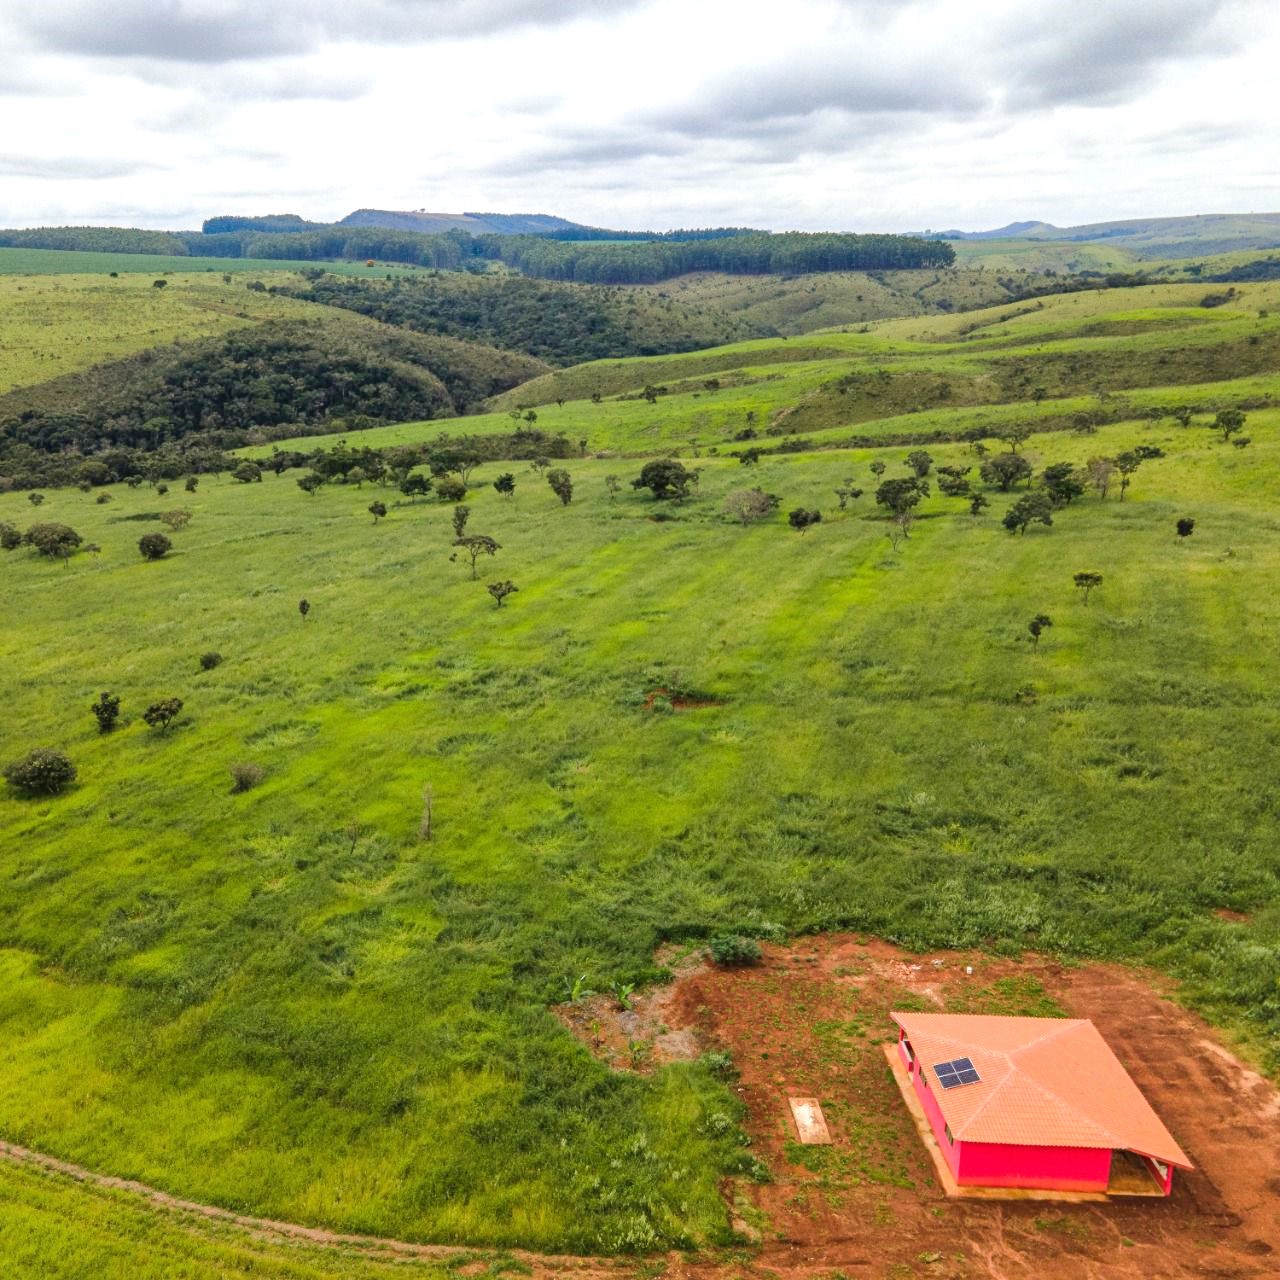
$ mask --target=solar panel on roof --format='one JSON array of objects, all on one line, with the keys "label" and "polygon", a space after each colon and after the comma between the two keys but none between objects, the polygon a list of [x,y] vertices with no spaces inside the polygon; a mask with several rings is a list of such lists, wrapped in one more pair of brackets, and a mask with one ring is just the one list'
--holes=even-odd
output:
[{"label": "solar panel on roof", "polygon": [[944,1090],[980,1081],[980,1076],[969,1057],[964,1057],[934,1065],[934,1071],[939,1083]]}]

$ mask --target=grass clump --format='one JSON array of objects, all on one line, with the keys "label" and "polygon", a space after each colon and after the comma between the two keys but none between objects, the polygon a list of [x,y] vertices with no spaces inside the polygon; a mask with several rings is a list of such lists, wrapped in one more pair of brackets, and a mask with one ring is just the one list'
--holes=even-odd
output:
[{"label": "grass clump", "polygon": [[762,951],[759,944],[755,939],[740,935],[723,935],[709,939],[708,950],[713,961],[723,967],[738,967],[755,965],[762,960]]}]

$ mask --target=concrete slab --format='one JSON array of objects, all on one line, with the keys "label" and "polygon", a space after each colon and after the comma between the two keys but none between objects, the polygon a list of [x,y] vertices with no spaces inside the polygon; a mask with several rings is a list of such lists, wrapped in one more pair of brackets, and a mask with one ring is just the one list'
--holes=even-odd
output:
[{"label": "concrete slab", "polygon": [[802,1097],[792,1097],[788,1101],[799,1140],[804,1145],[830,1145],[833,1141],[821,1109],[819,1102],[816,1098]]}]

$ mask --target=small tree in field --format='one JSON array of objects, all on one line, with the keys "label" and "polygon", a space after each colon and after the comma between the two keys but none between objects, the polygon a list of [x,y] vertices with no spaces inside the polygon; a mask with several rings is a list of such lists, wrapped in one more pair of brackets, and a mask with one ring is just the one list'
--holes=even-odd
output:
[{"label": "small tree in field", "polygon": [[993,433],[997,439],[1008,445],[1011,452],[1016,453],[1032,433],[1030,425],[1025,424],[1010,424]]},{"label": "small tree in field", "polygon": [[453,530],[455,534],[455,540],[463,538],[470,513],[470,507],[461,504],[455,506],[451,517]]},{"label": "small tree in field", "polygon": [[886,469],[886,465],[883,461],[877,460],[871,463],[869,468],[873,476],[878,480],[884,473]]},{"label": "small tree in field", "polygon": [[192,518],[192,512],[186,509],[178,508],[163,513],[160,518],[162,523],[172,532],[180,532],[189,524]]},{"label": "small tree in field", "polygon": [[620,477],[612,474],[605,477],[605,482],[612,502],[615,498],[621,486]]},{"label": "small tree in field", "polygon": [[744,527],[765,518],[778,508],[780,501],[777,495],[769,494],[757,488],[732,491],[727,495],[724,504],[725,513],[740,521]]},{"label": "small tree in field", "polygon": [[980,516],[983,510],[989,507],[990,503],[986,496],[980,493],[974,492],[970,498],[970,514],[976,517]]},{"label": "small tree in field", "polygon": [[223,662],[223,656],[218,651],[208,651],[200,655],[199,661],[201,669],[205,671],[213,670]]},{"label": "small tree in field", "polygon": [[488,584],[487,591],[495,600],[497,607],[501,607],[506,597],[519,590],[510,580]]},{"label": "small tree in field", "polygon": [[461,479],[451,476],[446,476],[438,481],[436,485],[436,494],[440,501],[447,503],[459,503],[466,496],[467,488],[466,483]]},{"label": "small tree in field", "polygon": [[1035,521],[1048,526],[1052,525],[1053,502],[1047,493],[1037,491],[1021,495],[1005,514],[1002,520],[1002,525],[1012,533],[1025,534],[1027,527]]},{"label": "small tree in field", "polygon": [[376,525],[379,520],[386,517],[387,513],[387,507],[382,501],[378,500],[371,503],[367,509],[373,518],[373,523]]},{"label": "small tree in field", "polygon": [[1047,615],[1038,613],[1028,624],[1028,630],[1031,635],[1033,643],[1033,649],[1037,649],[1042,635],[1045,630],[1053,626],[1052,619]]},{"label": "small tree in field", "polygon": [[925,450],[915,450],[907,455],[906,464],[918,478],[928,477],[933,464],[933,457]]},{"label": "small tree in field", "polygon": [[6,765],[2,771],[6,781],[17,790],[29,796],[46,796],[58,794],[75,780],[77,772],[69,757],[62,752],[52,748],[34,748],[24,757]]},{"label": "small tree in field", "polygon": [[541,476],[550,465],[550,458],[540,455],[532,459],[530,466],[534,470]]},{"label": "small tree in field", "polygon": [[38,523],[28,528],[23,536],[23,542],[33,547],[40,554],[52,559],[62,559],[65,568],[68,559],[82,543],[83,539],[76,531],[65,525],[56,523]]},{"label": "small tree in field", "polygon": [[151,727],[159,730],[162,734],[166,733],[173,722],[180,713],[184,704],[182,700],[175,697],[171,697],[152,704],[143,712],[143,720]]},{"label": "small tree in field", "polygon": [[563,505],[569,505],[571,501],[573,492],[573,483],[568,470],[558,468],[547,471],[546,478],[548,483]]},{"label": "small tree in field", "polygon": [[120,708],[120,697],[105,691],[100,694],[97,701],[92,704],[90,708],[97,721],[100,733],[105,734],[112,732],[117,724]]},{"label": "small tree in field", "polygon": [[995,484],[1004,492],[1009,491],[1016,482],[1023,480],[1029,480],[1033,472],[1031,465],[1021,454],[1011,453],[993,455],[983,460],[980,466],[980,476],[985,483]]},{"label": "small tree in field", "polygon": [[241,483],[261,482],[262,478],[261,468],[253,462],[247,460],[240,463],[232,472],[232,478]]},{"label": "small tree in field", "polygon": [[0,547],[7,551],[15,550],[23,544],[23,536],[14,525],[7,522],[0,522]]},{"label": "small tree in field", "polygon": [[324,478],[317,473],[312,472],[299,477],[296,482],[298,486],[302,491],[310,496],[314,496],[324,482]]},{"label": "small tree in field", "polygon": [[639,477],[631,482],[634,489],[649,488],[655,499],[682,499],[687,497],[689,489],[695,482],[695,474],[677,460],[669,458],[653,460],[645,464]]},{"label": "small tree in field", "polygon": [[1193,518],[1185,517],[1177,520],[1176,525],[1176,531],[1179,538],[1187,538],[1193,534],[1196,522]]},{"label": "small tree in field", "polygon": [[791,528],[802,534],[806,534],[810,527],[821,522],[822,516],[819,510],[800,507],[792,510],[788,516],[788,522]]},{"label": "small tree in field", "polygon": [[34,507],[39,507],[45,500],[45,495],[39,492],[34,491],[27,494],[30,504]]},{"label": "small tree in field", "polygon": [[516,479],[512,473],[502,473],[493,482],[493,487],[499,494],[508,499],[513,497],[516,487]]},{"label": "small tree in field", "polygon": [[1082,571],[1074,574],[1073,579],[1074,584],[1083,594],[1084,602],[1087,606],[1091,591],[1101,586],[1104,576],[1098,571]]},{"label": "small tree in field", "polygon": [[477,534],[462,537],[455,541],[454,545],[462,548],[465,554],[469,555],[471,571],[471,576],[473,580],[478,577],[477,562],[481,555],[494,556],[501,547],[493,538],[487,535]]},{"label": "small tree in field", "polygon": [[423,473],[412,473],[403,477],[398,486],[401,493],[410,498],[410,502],[416,502],[417,498],[430,492],[432,485],[431,479]]},{"label": "small tree in field", "polygon": [[186,478],[184,487],[186,492],[193,493],[197,491],[199,480],[197,476],[191,475]]},{"label": "small tree in field", "polygon": [[1243,429],[1247,420],[1244,412],[1235,408],[1218,411],[1211,428],[1222,433],[1224,443],[1230,440],[1230,437]]},{"label": "small tree in field", "polygon": [[145,534],[139,539],[138,546],[140,553],[145,559],[154,561],[163,558],[172,547],[171,539],[160,533]]},{"label": "small tree in field", "polygon": [[303,621],[305,622],[312,608],[311,603],[305,598],[301,598],[298,604],[298,610]]}]

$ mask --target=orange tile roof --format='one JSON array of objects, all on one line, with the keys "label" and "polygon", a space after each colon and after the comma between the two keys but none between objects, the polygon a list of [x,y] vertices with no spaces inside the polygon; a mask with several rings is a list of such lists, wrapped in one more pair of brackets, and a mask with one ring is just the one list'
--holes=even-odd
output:
[{"label": "orange tile roof", "polygon": [[[1193,1166],[1090,1020],[1074,1019],[894,1012],[890,1015],[905,1031],[920,1064],[928,1070],[929,1088],[956,1140],[1020,1145],[1126,1149],[1190,1170]],[[942,1089],[933,1066],[961,1057],[970,1057],[981,1078],[978,1083]]]}]

